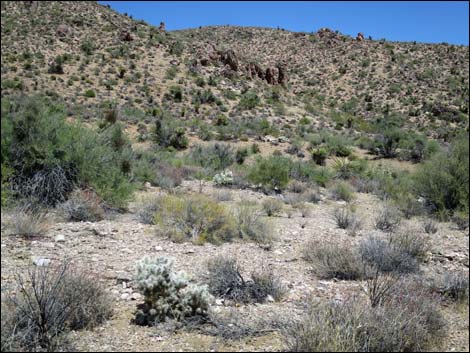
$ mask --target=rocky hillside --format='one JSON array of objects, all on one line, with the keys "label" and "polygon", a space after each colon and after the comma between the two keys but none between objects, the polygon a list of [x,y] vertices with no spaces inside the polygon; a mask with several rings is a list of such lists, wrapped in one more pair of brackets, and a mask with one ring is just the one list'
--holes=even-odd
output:
[{"label": "rocky hillside", "polygon": [[76,102],[89,107],[98,107],[108,102],[131,108],[133,118],[144,116],[157,107],[164,107],[183,119],[199,119],[209,121],[226,112],[231,119],[258,117],[265,118],[276,125],[284,134],[303,117],[309,117],[322,127],[347,128],[365,132],[371,130],[367,123],[389,112],[399,114],[404,122],[429,136],[445,138],[455,130],[468,127],[468,110],[469,58],[468,47],[443,44],[404,43],[373,39],[361,33],[355,38],[324,28],[312,33],[292,32],[280,29],[223,26],[166,32],[164,26],[154,27],[94,2],[2,2],[2,41],[2,96],[19,93],[31,94],[40,92],[63,97],[71,108],[71,115],[76,114]]}]

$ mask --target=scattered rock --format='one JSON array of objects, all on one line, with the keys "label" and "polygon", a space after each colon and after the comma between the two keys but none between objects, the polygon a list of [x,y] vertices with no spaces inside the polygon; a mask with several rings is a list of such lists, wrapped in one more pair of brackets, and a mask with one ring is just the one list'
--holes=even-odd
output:
[{"label": "scattered rock", "polygon": [[163,247],[159,246],[155,246],[154,249],[156,251],[163,251]]},{"label": "scattered rock", "polygon": [[120,296],[121,300],[128,300],[130,295],[128,293],[124,293]]}]

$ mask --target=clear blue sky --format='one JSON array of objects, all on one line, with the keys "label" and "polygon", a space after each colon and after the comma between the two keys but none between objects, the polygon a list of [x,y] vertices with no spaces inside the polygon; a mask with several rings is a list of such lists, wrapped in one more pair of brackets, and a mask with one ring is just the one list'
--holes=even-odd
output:
[{"label": "clear blue sky", "polygon": [[157,25],[164,20],[167,30],[181,29],[212,25],[228,25],[271,27],[279,27],[294,31],[312,32],[322,27],[327,27],[353,36],[362,31],[366,37],[370,35],[375,39],[385,38],[394,41],[414,41],[432,43],[449,42],[447,43],[469,45],[469,3],[465,1],[383,1],[331,2],[275,1],[271,2],[255,1],[191,1],[187,2],[183,1],[98,1],[102,4],[110,4],[113,9],[121,13],[125,12],[137,19],[144,20],[153,25]]}]

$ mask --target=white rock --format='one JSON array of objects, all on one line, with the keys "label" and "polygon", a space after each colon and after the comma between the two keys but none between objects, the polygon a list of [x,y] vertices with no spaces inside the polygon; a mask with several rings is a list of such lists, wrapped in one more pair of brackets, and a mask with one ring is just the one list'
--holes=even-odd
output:
[{"label": "white rock", "polygon": [[163,251],[163,248],[160,246],[155,246],[154,249],[156,251]]},{"label": "white rock", "polygon": [[34,259],[33,260],[33,264],[40,267],[44,267],[49,265],[51,260],[50,259],[42,258],[36,258]]},{"label": "white rock", "polygon": [[224,303],[223,299],[218,298],[218,299],[215,300],[215,305],[220,306],[222,306]]},{"label": "white rock", "polygon": [[65,236],[62,234],[57,234],[55,237],[55,242],[65,242]]},{"label": "white rock", "polygon": [[270,295],[269,294],[266,298],[266,301],[269,302],[273,303],[275,301],[273,297]]},{"label": "white rock", "polygon": [[120,300],[128,300],[129,296],[129,294],[127,293],[123,293],[120,298],[122,299]]},{"label": "white rock", "polygon": [[131,298],[131,300],[140,300],[142,296],[140,295],[142,294],[136,293],[132,293]]}]

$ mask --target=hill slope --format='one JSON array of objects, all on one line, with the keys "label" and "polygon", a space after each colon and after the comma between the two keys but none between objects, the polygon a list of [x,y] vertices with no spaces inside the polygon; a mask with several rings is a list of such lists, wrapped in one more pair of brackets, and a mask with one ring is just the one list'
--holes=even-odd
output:
[{"label": "hill slope", "polygon": [[[408,125],[435,137],[446,137],[450,131],[468,126],[468,108],[469,60],[468,47],[443,44],[404,43],[365,39],[361,41],[324,28],[314,33],[295,33],[280,29],[222,26],[167,32],[117,13],[106,7],[93,2],[2,2],[2,96],[20,92],[29,94],[41,92],[62,97],[72,106],[76,103],[83,103],[87,106],[98,106],[107,100],[147,112],[160,105],[181,117],[209,120],[226,111],[232,117],[263,117],[274,123],[288,136],[288,127],[306,115],[324,127],[335,127],[340,130],[346,125],[367,132],[369,128],[367,122],[390,112],[399,114]],[[240,103],[244,92],[251,89],[258,95],[259,101],[248,107]],[[279,85],[279,65],[283,76]]]}]

